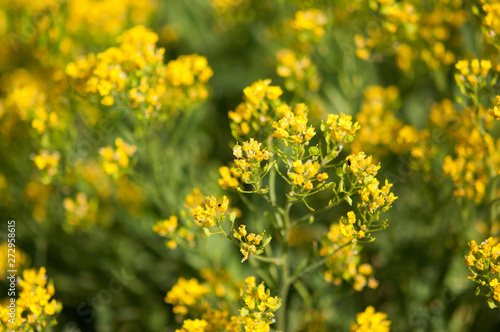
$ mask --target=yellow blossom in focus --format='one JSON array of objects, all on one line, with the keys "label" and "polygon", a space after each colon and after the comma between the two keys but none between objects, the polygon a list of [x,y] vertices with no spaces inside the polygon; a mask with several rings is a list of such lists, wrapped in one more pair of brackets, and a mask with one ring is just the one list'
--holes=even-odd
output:
[{"label": "yellow blossom in focus", "polygon": [[297,104],[293,112],[289,109],[287,109],[282,116],[282,118],[272,124],[272,126],[275,130],[272,136],[281,140],[287,145],[294,144],[308,144],[309,142],[316,134],[313,126],[307,126],[308,119],[307,118],[307,107],[303,103]]},{"label": "yellow blossom in focus", "polygon": [[263,245],[267,244],[269,239],[262,245],[261,244],[263,238],[263,234],[247,233],[245,225],[240,225],[238,229],[233,229],[233,236],[240,241],[240,250],[244,257],[241,262],[247,260],[250,254],[254,254],[259,255],[263,250]]},{"label": "yellow blossom in focus", "polygon": [[342,113],[340,115],[334,114],[328,114],[327,120],[324,122],[326,132],[327,142],[330,140],[336,145],[339,145],[351,142],[353,141],[353,137],[360,128],[359,122],[352,122],[352,116],[347,116]]},{"label": "yellow blossom in focus", "polygon": [[228,209],[229,201],[227,197],[223,196],[221,201],[219,203],[214,196],[205,196],[203,202],[204,203],[195,207],[191,212],[194,219],[199,226],[204,227],[212,227],[225,219],[225,213]]}]

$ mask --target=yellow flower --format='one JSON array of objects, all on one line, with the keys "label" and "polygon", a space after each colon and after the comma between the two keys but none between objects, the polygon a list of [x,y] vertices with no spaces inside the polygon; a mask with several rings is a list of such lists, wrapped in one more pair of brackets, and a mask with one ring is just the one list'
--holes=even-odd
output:
[{"label": "yellow flower", "polygon": [[53,285],[47,279],[45,267],[41,267],[39,270],[31,269],[23,271],[22,276],[18,282],[19,296],[16,301],[16,319],[13,325],[9,320],[12,318],[7,314],[9,308],[5,308],[0,309],[0,319],[3,326],[7,326],[8,330],[17,331],[24,329],[33,330],[41,330],[45,327],[47,322],[42,313],[47,316],[52,316],[61,310],[61,304],[54,299],[51,299],[55,292]]},{"label": "yellow flower", "polygon": [[315,37],[322,37],[326,31],[324,29],[327,22],[326,17],[321,10],[317,9],[308,9],[310,10],[300,11],[296,12],[294,19],[290,24],[293,30],[297,32],[305,31],[312,32]]},{"label": "yellow flower", "polygon": [[348,142],[352,142],[353,137],[360,128],[359,122],[352,123],[352,116],[347,116],[342,113],[340,115],[328,114],[327,119],[325,122],[325,128],[328,128],[327,134],[327,138],[332,140],[334,144],[343,144]]},{"label": "yellow flower", "polygon": [[120,137],[115,140],[116,149],[115,150],[110,146],[99,149],[99,153],[103,159],[102,164],[104,170],[106,174],[111,175],[117,174],[120,170],[126,170],[130,165],[130,159],[136,151],[137,147],[133,145],[129,145],[122,140]]},{"label": "yellow flower", "polygon": [[375,310],[372,306],[368,306],[364,312],[357,314],[356,323],[351,323],[351,331],[356,332],[389,332],[390,330],[391,321],[387,319],[387,315],[379,312],[375,312]]},{"label": "yellow flower", "polygon": [[176,329],[176,332],[204,332],[207,327],[208,323],[204,320],[196,319],[195,320],[187,319],[188,320],[184,320],[181,329]]},{"label": "yellow flower", "polygon": [[282,118],[271,125],[275,130],[272,136],[281,140],[287,145],[294,144],[309,144],[309,142],[316,133],[313,126],[307,126],[308,119],[307,118],[307,109],[306,105],[301,103],[296,105],[294,112],[289,109],[282,109]]},{"label": "yellow flower", "polygon": [[198,225],[202,227],[213,227],[219,222],[225,220],[225,213],[228,209],[229,201],[227,197],[223,196],[221,201],[218,203],[216,198],[213,196],[205,196],[203,202],[190,211],[195,220]]},{"label": "yellow flower", "polygon": [[164,301],[173,305],[174,305],[174,313],[182,315],[186,315],[190,307],[194,307],[196,305],[202,300],[204,296],[209,290],[206,286],[199,283],[197,279],[193,279],[187,280],[183,278],[179,278],[178,282],[167,294]]}]

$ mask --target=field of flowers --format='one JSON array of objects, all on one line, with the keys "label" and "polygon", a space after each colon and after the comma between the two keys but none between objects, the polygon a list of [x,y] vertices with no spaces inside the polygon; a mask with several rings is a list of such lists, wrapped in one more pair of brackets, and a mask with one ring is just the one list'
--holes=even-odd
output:
[{"label": "field of flowers", "polygon": [[347,331],[356,332],[432,332],[500,331],[500,82],[500,1],[496,0],[143,0],[0,0],[0,331],[128,332],[143,331],[188,332],[312,332]]}]

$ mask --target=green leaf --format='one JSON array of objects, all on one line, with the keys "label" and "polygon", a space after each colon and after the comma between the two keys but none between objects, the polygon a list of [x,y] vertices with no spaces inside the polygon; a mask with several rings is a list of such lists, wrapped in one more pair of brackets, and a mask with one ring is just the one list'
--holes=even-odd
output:
[{"label": "green leaf", "polygon": [[270,242],[272,238],[271,236],[267,236],[269,237],[265,240],[264,241],[262,244],[262,246],[265,246],[270,243]]},{"label": "green leaf", "polygon": [[335,170],[337,176],[341,177],[343,173],[344,173],[343,168],[339,167]]},{"label": "green leaf", "polygon": [[490,86],[495,86],[497,82],[498,78],[498,77],[496,74],[491,80],[489,83]]},{"label": "green leaf", "polygon": [[336,183],[335,182],[331,182],[326,184],[325,185],[325,189],[332,190],[336,187]]}]

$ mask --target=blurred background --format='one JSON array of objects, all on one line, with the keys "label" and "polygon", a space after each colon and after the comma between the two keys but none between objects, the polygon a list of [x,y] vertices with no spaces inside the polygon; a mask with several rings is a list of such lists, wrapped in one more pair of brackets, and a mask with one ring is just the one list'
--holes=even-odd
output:
[{"label": "blurred background", "polygon": [[[475,285],[467,279],[469,271],[462,261],[471,240],[481,241],[491,235],[498,235],[498,220],[488,220],[489,204],[475,195],[457,198],[453,181],[443,174],[443,159],[454,151],[457,139],[434,119],[447,117],[447,108],[460,108],[456,98],[460,94],[454,79],[456,61],[466,58],[492,59],[494,65],[498,64],[498,51],[485,23],[484,1],[331,1],[174,0],[120,1],[116,0],[18,1],[1,0],[0,7],[0,189],[1,241],[6,241],[7,220],[16,219],[16,247],[20,252],[20,268],[45,266],[56,290],[54,298],[64,304],[53,331],[175,331],[181,324],[163,298],[180,277],[199,278],[201,269],[226,269],[238,281],[251,273],[251,267],[239,263],[241,255],[230,244],[210,238],[199,251],[170,250],[152,229],[155,223],[181,211],[186,196],[195,186],[213,194],[223,194],[217,183],[219,168],[232,160],[233,139],[227,114],[241,102],[243,89],[259,79],[270,79],[285,90],[283,100],[307,103],[315,126],[330,113],[353,115],[367,130],[357,135],[352,151],[364,150],[382,164],[380,175],[394,183],[393,191],[400,198],[384,216],[390,221],[388,229],[377,234],[376,242],[366,245],[361,257],[374,266],[379,288],[356,292],[346,283],[336,286],[323,280],[321,273],[309,275],[315,310],[309,310],[296,301],[289,306],[303,317],[289,326],[291,331],[347,331],[356,314],[371,304],[388,315],[394,331],[500,331],[500,314],[474,293]],[[214,73],[209,82],[209,99],[166,121],[153,124],[152,153],[147,154],[135,137],[134,117],[122,112],[123,105],[108,107],[88,97],[81,97],[64,71],[68,64],[92,52],[97,53],[116,45],[116,38],[128,29],[141,23],[159,35],[157,46],[165,48],[165,62],[190,53],[205,56]],[[119,136],[138,146],[135,173],[112,180],[100,167],[99,148],[112,144]],[[301,230],[295,245],[300,248],[309,237],[328,230],[328,224],[346,213],[348,207],[341,207]],[[316,20],[312,36],[295,31],[292,23],[297,12],[318,9],[324,19]],[[42,148],[60,153],[57,170],[40,169],[34,161]],[[483,97],[487,109],[497,88],[496,81]],[[153,176],[150,165],[155,158],[162,170]],[[8,283],[5,277],[0,283],[0,294],[7,294]],[[415,131],[414,139],[405,140],[402,129]],[[72,213],[65,202],[69,197],[79,208]],[[248,212],[236,195],[233,204]]]}]

